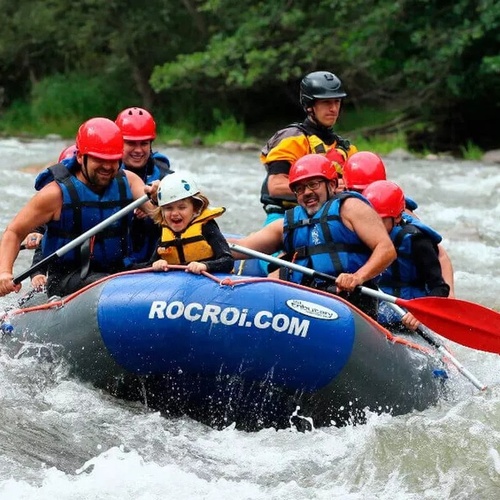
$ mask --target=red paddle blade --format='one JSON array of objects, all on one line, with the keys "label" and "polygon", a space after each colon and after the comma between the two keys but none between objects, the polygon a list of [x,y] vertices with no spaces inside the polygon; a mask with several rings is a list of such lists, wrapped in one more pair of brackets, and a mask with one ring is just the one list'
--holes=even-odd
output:
[{"label": "red paddle blade", "polygon": [[438,297],[423,297],[411,300],[397,299],[395,302],[409,311],[422,323],[442,336],[455,342],[474,349],[500,354],[500,313],[475,303],[457,299]]}]

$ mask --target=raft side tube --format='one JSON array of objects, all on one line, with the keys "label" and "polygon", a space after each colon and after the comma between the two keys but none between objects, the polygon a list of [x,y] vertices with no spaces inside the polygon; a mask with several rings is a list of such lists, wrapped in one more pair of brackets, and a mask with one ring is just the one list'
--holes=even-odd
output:
[{"label": "raft side tube", "polygon": [[[99,328],[106,347],[117,362],[128,371],[137,374],[156,374],[183,371],[202,376],[239,375],[250,381],[261,381],[271,378],[273,382],[292,390],[314,391],[326,385],[338,375],[350,357],[355,335],[354,319],[349,307],[333,297],[317,294],[310,290],[270,280],[248,281],[233,287],[221,285],[208,277],[176,271],[166,273],[149,273],[125,276],[105,282],[97,310]],[[234,276],[217,276],[222,279]]]}]

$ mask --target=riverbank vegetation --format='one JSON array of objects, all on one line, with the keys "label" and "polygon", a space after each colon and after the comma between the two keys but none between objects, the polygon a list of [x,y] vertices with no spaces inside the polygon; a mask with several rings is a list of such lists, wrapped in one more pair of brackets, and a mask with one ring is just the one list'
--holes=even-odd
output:
[{"label": "riverbank vegetation", "polygon": [[211,145],[226,141],[264,141],[277,129],[304,116],[298,102],[298,85],[303,74],[322,68],[340,75],[348,94],[337,130],[362,148],[382,153],[400,146],[420,154],[444,152],[473,159],[484,150],[500,147],[498,128],[500,109],[500,4],[494,0],[458,0],[450,5],[437,0],[363,1],[318,0],[313,8],[304,0],[279,0],[256,2],[248,0],[152,0],[144,4],[126,0],[110,2],[55,0],[40,3],[33,0],[0,0],[4,19],[0,37],[0,133],[43,136],[52,133],[71,138],[82,121],[94,115],[114,118],[121,109],[135,104],[151,110],[159,126],[159,140],[177,140],[186,145],[201,143]]}]

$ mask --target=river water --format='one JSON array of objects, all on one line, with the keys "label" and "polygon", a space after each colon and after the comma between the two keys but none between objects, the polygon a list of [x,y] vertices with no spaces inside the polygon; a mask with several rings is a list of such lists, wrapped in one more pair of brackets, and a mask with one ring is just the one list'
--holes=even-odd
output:
[{"label": "river water", "polygon": [[[451,396],[433,408],[398,417],[370,415],[366,425],[316,429],[312,432],[267,429],[254,433],[238,431],[231,426],[219,432],[187,418],[167,419],[135,403],[121,401],[67,376],[65,365],[38,357],[12,359],[0,349],[0,499],[75,499],[151,500],[170,499],[275,499],[279,500],[330,499],[498,499],[500,494],[500,357],[446,342],[457,359],[490,388],[482,393],[452,369]],[[500,167],[470,162],[413,160],[401,161],[386,159],[388,175],[420,204],[419,217],[440,231],[455,267],[456,296],[500,311]],[[228,212],[218,221],[226,233],[246,233],[258,229],[265,218],[258,197],[263,171],[255,151],[233,152],[204,149],[157,148],[169,156],[174,169],[192,171],[214,206],[224,205]],[[33,193],[34,168],[53,161],[66,144],[60,141],[40,141],[20,142],[15,139],[0,139],[0,226],[1,230]],[[16,262],[16,274],[30,266],[31,252],[23,251]],[[20,296],[13,295],[0,299],[0,310],[17,301]]]}]

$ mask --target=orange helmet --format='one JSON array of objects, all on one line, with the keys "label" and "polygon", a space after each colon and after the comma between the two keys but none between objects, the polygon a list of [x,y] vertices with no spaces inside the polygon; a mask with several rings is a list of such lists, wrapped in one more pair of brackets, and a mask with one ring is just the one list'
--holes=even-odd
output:
[{"label": "orange helmet", "polygon": [[77,150],[76,144],[72,144],[64,149],[60,154],[58,159],[58,163],[66,159],[70,159],[71,158],[76,154]]},{"label": "orange helmet", "polygon": [[121,130],[125,140],[134,140],[138,141],[145,140],[154,140],[156,137],[156,124],[151,114],[147,110],[136,107],[132,107],[126,109],[119,113],[115,122]]},{"label": "orange helmet", "polygon": [[391,181],[381,180],[372,183],[364,189],[362,193],[370,202],[376,211],[382,218],[387,217],[395,218],[400,216],[405,208],[405,197],[401,188],[395,183]]},{"label": "orange helmet", "polygon": [[119,160],[123,155],[123,149],[124,143],[121,131],[117,125],[112,121],[106,118],[96,117],[88,120],[80,126],[76,139],[76,145],[78,153],[85,155],[89,155],[106,160]]},{"label": "orange helmet", "polygon": [[343,168],[343,177],[346,188],[349,189],[362,190],[375,181],[386,179],[386,172],[384,164],[381,158],[374,153],[367,151],[358,151],[348,158]]},{"label": "orange helmet", "polygon": [[314,177],[322,177],[330,181],[338,178],[337,172],[331,161],[327,159],[324,155],[318,154],[307,154],[294,162],[290,169],[289,176],[289,183],[290,189],[294,183]]}]

